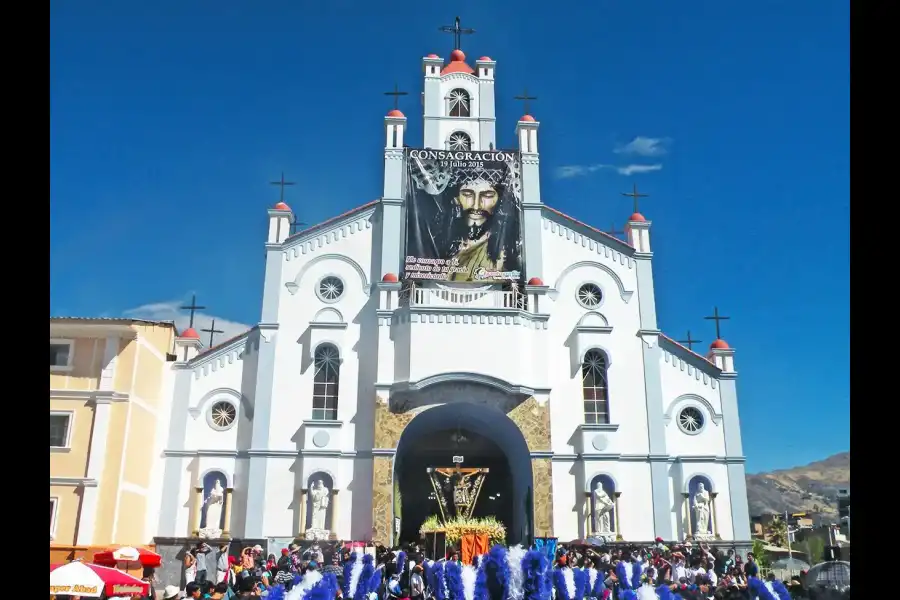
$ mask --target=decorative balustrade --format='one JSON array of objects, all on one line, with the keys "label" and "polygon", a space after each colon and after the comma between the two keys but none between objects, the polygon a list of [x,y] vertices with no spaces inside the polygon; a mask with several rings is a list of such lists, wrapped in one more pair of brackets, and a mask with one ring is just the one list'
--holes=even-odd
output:
[{"label": "decorative balustrade", "polygon": [[525,295],[517,291],[485,288],[479,289],[444,287],[424,287],[411,284],[401,293],[401,303],[413,307],[493,309],[501,309],[518,310],[526,308]]}]

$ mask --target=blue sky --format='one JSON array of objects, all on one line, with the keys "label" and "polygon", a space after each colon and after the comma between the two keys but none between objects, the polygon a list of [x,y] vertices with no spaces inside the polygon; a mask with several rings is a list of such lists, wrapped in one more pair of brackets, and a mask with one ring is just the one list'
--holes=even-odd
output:
[{"label": "blue sky", "polygon": [[448,57],[453,40],[436,29],[457,15],[479,32],[462,43],[471,59],[486,54],[497,60],[498,145],[514,148],[514,125],[523,107],[511,98],[526,88],[539,97],[530,110],[541,122],[542,185],[545,203],[600,228],[622,227],[632,207],[620,194],[635,183],[650,196],[640,209],[651,220],[660,328],[680,340],[688,330],[708,344],[714,337],[711,322],[702,320],[716,305],[730,317],[722,334],[736,348],[745,451],[750,472],[803,464],[849,448],[849,15],[846,1],[818,0],[731,2],[612,1],[567,3],[419,2],[115,2],[95,2],[51,2],[51,315],[173,317],[172,307],[194,293],[229,330],[259,320],[267,207],[277,201],[277,189],[266,184],[284,173],[299,184],[288,190],[288,201],[304,222],[314,223],[376,198],[381,191],[382,116],[392,105],[384,93],[396,84],[411,94],[400,103],[410,120],[409,144],[422,137],[417,96],[421,89],[421,56],[433,52]]}]

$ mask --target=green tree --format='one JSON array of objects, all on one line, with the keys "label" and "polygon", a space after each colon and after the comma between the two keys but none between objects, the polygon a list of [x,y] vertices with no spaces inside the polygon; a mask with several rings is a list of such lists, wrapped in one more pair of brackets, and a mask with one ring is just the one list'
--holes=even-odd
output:
[{"label": "green tree", "polygon": [[811,565],[816,564],[823,561],[825,544],[821,538],[817,536],[810,536],[803,542],[802,549],[806,554]]},{"label": "green tree", "polygon": [[771,563],[770,557],[768,553],[765,549],[765,543],[761,540],[753,540],[752,552],[758,564],[763,568],[768,568]]},{"label": "green tree", "polygon": [[787,546],[788,534],[787,522],[783,519],[778,518],[772,524],[769,531],[769,539],[771,544],[777,547],[784,548]]}]

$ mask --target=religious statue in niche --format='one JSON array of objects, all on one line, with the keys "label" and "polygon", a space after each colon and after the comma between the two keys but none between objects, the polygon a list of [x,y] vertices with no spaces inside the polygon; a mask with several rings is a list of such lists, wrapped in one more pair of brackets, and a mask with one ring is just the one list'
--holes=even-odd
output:
[{"label": "religious statue in niche", "polygon": [[329,532],[326,528],[326,520],[328,508],[330,504],[330,491],[325,485],[323,480],[320,479],[315,482],[310,491],[311,509],[311,514],[310,527],[307,531],[306,539],[327,539]]},{"label": "religious statue in niche", "polygon": [[225,492],[220,479],[216,478],[213,486],[208,495],[204,500],[205,516],[204,526],[199,530],[199,536],[204,539],[217,539],[221,537],[223,529],[223,511],[225,499]]},{"label": "religious statue in niche", "polygon": [[592,493],[592,522],[593,536],[608,541],[615,539],[615,534],[612,530],[612,517],[615,504],[613,500],[604,488],[602,480],[596,483],[595,488]]},{"label": "religious statue in niche", "polygon": [[713,536],[710,530],[711,500],[710,494],[706,489],[704,483],[698,482],[692,501],[692,506],[695,523],[695,529],[693,533],[695,538],[708,538]]}]

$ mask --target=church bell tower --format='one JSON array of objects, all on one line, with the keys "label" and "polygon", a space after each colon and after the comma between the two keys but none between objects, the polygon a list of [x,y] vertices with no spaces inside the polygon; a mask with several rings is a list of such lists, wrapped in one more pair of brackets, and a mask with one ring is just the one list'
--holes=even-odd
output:
[{"label": "church bell tower", "polygon": [[423,58],[424,82],[423,102],[424,114],[424,137],[423,144],[425,148],[449,150],[475,150],[484,151],[496,149],[496,123],[494,82],[495,62],[490,57],[484,56],[475,61],[475,69],[469,65],[465,54],[460,48],[460,35],[475,32],[471,30],[460,29],[458,17],[454,26],[441,29],[454,34],[455,46],[447,63],[435,53]]}]

